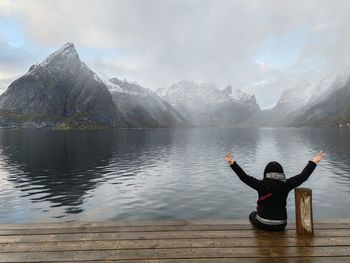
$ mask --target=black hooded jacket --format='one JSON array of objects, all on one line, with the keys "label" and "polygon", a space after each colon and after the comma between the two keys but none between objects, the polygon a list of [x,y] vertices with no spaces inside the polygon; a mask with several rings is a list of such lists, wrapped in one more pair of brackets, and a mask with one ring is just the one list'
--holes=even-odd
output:
[{"label": "black hooded jacket", "polygon": [[265,178],[263,180],[259,180],[251,176],[247,175],[239,165],[238,165],[236,161],[230,166],[233,170],[243,182],[254,189],[258,191],[259,198],[257,202],[257,212],[259,216],[266,219],[279,220],[287,220],[286,200],[290,191],[300,185],[307,180],[316,167],[316,163],[310,160],[304,169],[303,169],[301,173],[297,175],[287,179],[286,182],[281,181],[273,179]]}]

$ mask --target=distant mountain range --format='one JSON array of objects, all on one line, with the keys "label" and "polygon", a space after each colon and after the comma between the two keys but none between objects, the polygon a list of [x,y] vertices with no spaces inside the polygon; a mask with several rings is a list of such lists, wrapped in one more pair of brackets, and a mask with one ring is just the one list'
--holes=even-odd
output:
[{"label": "distant mountain range", "polygon": [[287,115],[290,120],[289,126],[333,126],[350,126],[350,69],[346,68],[339,71],[335,77],[323,80],[318,84],[314,90],[314,93],[306,105]]},{"label": "distant mountain range", "polygon": [[159,89],[155,92],[141,86],[135,82],[130,82],[116,78],[109,79],[92,71],[80,58],[73,44],[67,43],[43,61],[30,67],[29,71],[11,84],[8,88],[0,97],[0,127],[46,128],[159,128],[182,127],[248,127],[271,126],[334,126],[347,125],[350,121],[350,70],[344,67],[336,76],[322,80],[316,85],[308,83],[284,91],[276,105],[272,108],[267,110],[261,110],[254,95],[248,94],[238,89],[234,89],[229,85],[223,88],[218,88],[215,84],[205,83],[198,84],[186,81],[181,81]]},{"label": "distant mountain range", "polygon": [[261,111],[254,95],[250,95],[239,90],[233,90],[231,86],[227,86],[223,89],[219,89],[215,85],[206,83],[198,84],[200,85],[191,82],[181,81],[168,87],[162,88],[157,91],[159,95],[170,103],[174,108],[180,112],[192,123],[197,126],[206,127],[211,126],[218,127],[255,126],[257,122],[258,113]]},{"label": "distant mountain range", "polygon": [[314,85],[309,83],[304,85],[298,86],[292,89],[286,90],[282,93],[281,97],[275,106],[270,110],[265,111],[262,118],[267,126],[290,126],[299,127],[303,126],[324,127],[349,126],[350,120],[350,68],[344,67],[334,76],[323,79]]}]

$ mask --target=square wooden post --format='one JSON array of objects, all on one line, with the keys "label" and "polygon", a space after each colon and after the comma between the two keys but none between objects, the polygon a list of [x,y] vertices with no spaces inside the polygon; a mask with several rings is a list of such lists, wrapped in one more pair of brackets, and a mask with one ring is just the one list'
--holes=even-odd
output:
[{"label": "square wooden post", "polygon": [[295,191],[295,201],[296,223],[296,230],[297,234],[304,235],[313,235],[314,231],[313,225],[312,202],[312,190],[307,188],[296,188]]}]

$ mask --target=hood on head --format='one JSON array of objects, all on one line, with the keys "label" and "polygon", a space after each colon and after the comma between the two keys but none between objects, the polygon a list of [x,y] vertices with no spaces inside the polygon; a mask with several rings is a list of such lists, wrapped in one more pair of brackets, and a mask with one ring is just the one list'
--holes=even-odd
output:
[{"label": "hood on head", "polygon": [[274,161],[272,161],[267,164],[264,171],[264,180],[266,179],[270,179],[283,182],[286,182],[286,179],[283,168],[278,162]]}]

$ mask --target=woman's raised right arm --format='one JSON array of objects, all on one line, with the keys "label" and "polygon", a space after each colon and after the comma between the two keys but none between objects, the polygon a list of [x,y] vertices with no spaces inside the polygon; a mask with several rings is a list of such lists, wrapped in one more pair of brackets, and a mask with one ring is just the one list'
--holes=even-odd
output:
[{"label": "woman's raised right arm", "polygon": [[286,182],[289,186],[290,190],[291,190],[299,186],[304,182],[307,180],[314,170],[319,162],[324,158],[325,154],[323,151],[321,151],[311,160],[310,160],[301,173],[288,179],[287,180]]}]

